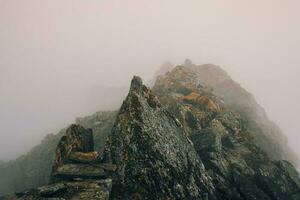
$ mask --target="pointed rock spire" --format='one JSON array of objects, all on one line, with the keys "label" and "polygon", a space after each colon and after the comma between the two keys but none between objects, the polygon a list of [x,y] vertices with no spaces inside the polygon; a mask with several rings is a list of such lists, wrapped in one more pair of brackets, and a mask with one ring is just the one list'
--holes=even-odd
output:
[{"label": "pointed rock spire", "polygon": [[118,175],[115,179],[112,194],[114,199],[150,199],[179,199],[201,199],[204,193],[212,193],[213,189],[211,181],[205,170],[194,149],[185,136],[184,132],[176,119],[165,110],[160,104],[157,98],[153,95],[149,89],[142,84],[142,80],[138,77],[134,77],[131,83],[131,88],[129,93],[121,108],[107,145],[107,150],[110,154],[111,162],[117,165],[118,171]]},{"label": "pointed rock spire", "polygon": [[133,90],[137,90],[143,87],[143,84],[142,79],[138,76],[134,76],[131,82],[130,90],[132,91]]}]

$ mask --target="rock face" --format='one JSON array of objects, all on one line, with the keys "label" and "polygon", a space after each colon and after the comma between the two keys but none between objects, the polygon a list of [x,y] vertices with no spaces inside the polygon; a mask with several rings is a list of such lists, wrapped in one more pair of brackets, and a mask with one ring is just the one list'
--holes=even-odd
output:
[{"label": "rock face", "polygon": [[66,131],[66,133],[61,139],[57,147],[55,160],[53,166],[53,174],[62,165],[67,163],[71,161],[70,155],[73,153],[80,152],[84,153],[93,152],[94,150],[94,144],[92,130],[90,129],[85,129],[81,126],[75,125],[71,125]]},{"label": "rock face", "polygon": [[150,90],[143,85],[140,77],[135,77],[132,81],[130,91],[120,110],[106,149],[108,156],[113,164],[116,164],[118,168],[118,174],[113,183],[112,195],[112,199],[151,199],[155,200],[172,199],[202,199],[208,194],[213,200],[213,186],[210,178],[204,168],[202,163],[193,146],[186,136],[178,120],[168,113],[161,105],[155,96],[151,94]]},{"label": "rock face", "polygon": [[[256,101],[253,95],[248,92],[230,77],[221,67],[211,64],[197,65],[193,64],[191,60],[187,59],[182,66],[192,71],[194,79],[199,86],[205,86],[206,90],[214,93],[217,97],[222,98],[223,103],[227,105],[225,107],[240,114],[241,118],[248,123],[246,128],[252,131],[255,143],[266,152],[271,159],[276,160],[287,160],[296,166],[300,166],[300,162],[298,157],[289,146],[286,138],[278,126],[268,119],[268,117],[264,110]],[[181,79],[181,74],[179,74],[177,78]],[[161,77],[157,76],[158,82]],[[163,84],[158,84],[162,86]]]},{"label": "rock face", "polygon": [[293,166],[285,161],[272,161],[269,156],[258,147],[255,142],[255,135],[238,113],[233,112],[227,108],[223,100],[216,96],[211,89],[204,86],[200,83],[197,74],[188,67],[182,66],[178,66],[174,70],[159,78],[153,89],[154,93],[158,95],[163,105],[167,107],[168,111],[178,118],[188,136],[193,143],[195,148],[205,167],[213,181],[215,189],[214,195],[218,199],[226,200],[237,199],[300,199],[299,176]]},{"label": "rock face", "polygon": [[191,69],[195,75],[196,74],[198,82],[207,87],[212,88],[215,94],[223,99],[227,108],[239,113],[244,120],[248,122],[247,128],[253,132],[255,143],[267,153],[269,157],[275,160],[287,160],[297,166],[300,164],[298,156],[292,151],[288,144],[287,139],[277,125],[268,119],[268,117],[264,110],[256,101],[253,95],[248,92],[237,83],[220,67],[212,64],[200,65],[195,65],[191,63],[188,65],[183,65]]},{"label": "rock face", "polygon": [[21,193],[17,193],[15,198],[23,200],[33,199],[70,199],[74,200],[78,199],[90,199],[107,200],[109,199],[112,183],[111,174],[116,170],[116,166],[102,162],[102,157],[99,153],[94,151],[94,146],[92,130],[83,128],[82,126],[76,125],[71,125],[66,131],[65,135],[61,139],[58,144],[56,151],[56,156],[51,177],[52,179],[52,183],[44,186]]},{"label": "rock face", "polygon": [[[252,112],[255,105],[251,105],[251,114],[245,114],[247,105],[245,98],[236,108],[221,92],[225,93],[225,88],[216,93],[207,83],[211,80],[202,74],[206,69],[211,73],[211,77],[222,83],[228,79],[222,72],[219,78],[214,77],[215,71],[209,66],[205,66],[203,72],[191,63],[188,59],[183,66],[179,66],[157,79],[152,91],[144,85],[139,77],[133,77],[129,93],[115,119],[116,112],[104,119],[101,112],[87,118],[79,118],[76,122],[97,131],[94,149],[93,132],[79,125],[71,125],[64,133],[59,141],[56,149],[50,184],[23,192],[17,193],[14,199],[66,199],[132,200],[264,200],[300,200],[300,176],[291,163],[280,158],[290,158],[288,153],[282,153],[284,144],[278,142],[278,134],[271,131],[267,132],[262,125],[251,119],[257,114],[261,120],[265,119],[261,112]],[[282,145],[275,151],[276,144]],[[240,100],[235,96],[233,102]],[[263,124],[268,125],[265,120]]]},{"label": "rock face", "polygon": [[[61,138],[65,133],[67,128],[63,128],[59,133],[55,134],[48,134],[39,145],[35,146],[30,152],[23,156],[13,161],[8,162],[1,164],[0,162],[0,196],[5,195],[12,194],[17,191],[22,191],[26,190],[30,188],[35,188],[47,184],[50,180],[53,165],[55,157],[56,149],[57,145]],[[111,131],[117,112],[115,111],[103,111],[101,112],[97,112],[89,116],[78,118],[76,119],[76,123],[86,128],[89,128],[93,130],[94,142],[94,147],[96,151],[101,152],[103,149],[105,143],[108,135]]]}]

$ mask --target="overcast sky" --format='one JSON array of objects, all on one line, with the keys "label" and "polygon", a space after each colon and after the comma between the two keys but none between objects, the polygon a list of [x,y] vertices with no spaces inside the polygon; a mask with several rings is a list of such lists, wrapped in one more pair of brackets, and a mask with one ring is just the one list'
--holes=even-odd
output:
[{"label": "overcast sky", "polygon": [[163,61],[170,61],[176,64],[181,64],[185,58],[191,58],[196,64],[212,63],[220,65],[237,81],[255,96],[260,104],[265,108],[268,114],[283,130],[296,152],[300,155],[300,116],[300,22],[300,0],[123,0],[0,0],[0,160],[12,159],[26,152],[33,146],[39,143],[46,133],[55,132],[74,121],[75,117],[90,114],[99,110],[115,109],[128,88],[131,77],[135,74],[142,76],[146,80],[151,79],[154,72]]}]

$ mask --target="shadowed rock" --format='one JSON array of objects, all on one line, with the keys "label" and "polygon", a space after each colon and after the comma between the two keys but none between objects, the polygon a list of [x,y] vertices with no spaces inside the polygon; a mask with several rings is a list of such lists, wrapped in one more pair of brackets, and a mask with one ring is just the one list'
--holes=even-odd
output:
[{"label": "shadowed rock", "polygon": [[65,192],[67,189],[67,188],[66,184],[62,183],[57,183],[55,184],[43,186],[38,188],[37,191],[39,195],[44,197],[51,196],[52,196],[59,193]]},{"label": "shadowed rock", "polygon": [[81,126],[72,124],[66,131],[66,134],[62,137],[57,147],[55,160],[53,166],[53,172],[54,174],[58,167],[63,165],[64,164],[69,162],[71,153],[76,152],[81,152],[85,153],[94,151],[94,146],[92,130],[90,129],[86,129]]},{"label": "shadowed rock", "polygon": [[223,100],[214,94],[212,90],[199,83],[199,76],[192,69],[195,65],[187,61],[188,68],[184,66],[180,66],[160,78],[155,85],[154,92],[159,96],[160,100],[144,85],[139,77],[133,77],[129,93],[119,112],[111,134],[105,148],[105,155],[94,151],[91,131],[73,124],[66,132],[57,146],[55,165],[52,175],[55,183],[17,194],[18,199],[67,199],[132,200],[257,200],[300,200],[300,183],[299,174],[289,162],[274,160],[255,144],[253,131],[239,114],[229,110]]},{"label": "shadowed rock", "polygon": [[17,194],[17,199],[24,200],[56,199],[73,200],[81,199],[86,200],[92,199],[99,200],[107,200],[109,199],[112,181],[109,177],[116,169],[116,165],[101,163],[101,154],[94,151],[92,130],[88,130],[78,125],[71,125],[66,131],[65,135],[61,139],[58,144],[56,151],[56,156],[52,173],[52,184],[47,185]]},{"label": "shadowed rock", "polygon": [[121,108],[107,145],[106,153],[110,155],[111,162],[117,165],[117,176],[114,181],[112,193],[112,199],[151,199],[156,200],[175,199],[203,199],[204,194],[209,193],[209,198],[214,200],[212,183],[193,147],[190,143],[177,119],[168,113],[160,104],[156,96],[153,95],[147,87],[142,84],[142,80],[138,77],[134,77],[131,83],[130,91]]},{"label": "shadowed rock", "polygon": [[112,179],[108,179],[96,180],[91,180],[71,182],[66,181],[62,183],[57,183],[40,187],[36,189],[32,189],[32,190],[20,193],[13,199],[20,200],[43,200],[47,199],[56,200],[107,200],[109,199],[112,182]]},{"label": "shadowed rock", "polygon": [[[272,161],[271,156],[261,149],[273,148],[270,144],[261,148],[257,144],[255,139],[257,134],[249,126],[249,122],[242,118],[240,114],[231,111],[220,97],[216,96],[214,92],[203,84],[199,85],[201,78],[210,80],[215,72],[212,72],[211,76],[200,76],[191,69],[194,65],[188,64],[188,66],[179,66],[170,72],[158,79],[153,89],[154,93],[158,95],[163,105],[173,114],[177,117],[193,143],[194,147],[213,181],[215,189],[214,195],[217,199],[228,200],[260,199],[261,200],[300,200],[299,175],[293,166],[285,161]],[[226,75],[221,74],[219,80]],[[276,138],[275,134],[272,138]],[[272,141],[267,140],[268,143]],[[275,154],[278,152],[271,152]]]},{"label": "shadowed rock", "polygon": [[55,177],[64,178],[68,179],[69,178],[101,178],[108,174],[106,174],[103,168],[97,167],[91,165],[85,164],[66,164],[57,168],[56,172],[52,175]]}]

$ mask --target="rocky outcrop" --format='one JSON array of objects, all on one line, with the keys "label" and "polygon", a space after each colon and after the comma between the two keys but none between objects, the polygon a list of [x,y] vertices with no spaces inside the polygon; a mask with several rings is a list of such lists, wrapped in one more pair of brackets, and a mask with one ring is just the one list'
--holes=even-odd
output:
[{"label": "rocky outcrop", "polygon": [[214,189],[210,178],[204,168],[202,163],[193,146],[185,134],[178,120],[171,115],[161,105],[158,100],[142,82],[139,77],[134,77],[132,81],[130,91],[120,110],[108,142],[106,152],[112,163],[117,165],[117,170],[118,174],[113,183],[112,195],[112,199],[151,199],[155,200],[172,199],[202,199],[209,195],[213,199],[213,195]]},{"label": "rocky outcrop", "polygon": [[[44,138],[42,142],[25,155],[13,161],[7,162],[0,165],[0,195],[12,194],[17,191],[22,191],[26,190],[30,188],[35,188],[47,184],[50,180],[50,178],[55,157],[56,147],[61,138],[66,132],[66,127],[59,132],[60,133],[54,134],[49,134]],[[103,151],[103,148],[108,135],[110,134],[117,112],[113,111],[103,111],[101,112],[97,112],[89,116],[78,118],[76,119],[76,123],[86,128],[89,128],[93,130],[94,141],[94,145],[95,151],[99,152]]]},{"label": "rocky outcrop", "polygon": [[154,93],[158,95],[161,102],[181,123],[188,136],[193,143],[194,147],[213,181],[215,189],[214,196],[218,199],[226,200],[237,199],[279,199],[292,200],[300,199],[299,176],[294,167],[286,161],[274,161],[259,147],[255,144],[255,135],[248,127],[248,125],[239,114],[232,111],[227,107],[223,100],[215,95],[211,89],[204,86],[199,81],[196,73],[188,67],[182,66],[178,66],[172,71],[164,76],[160,77],[153,88]]},{"label": "rocky outcrop", "polygon": [[[273,132],[258,132],[265,129],[256,129],[250,118],[238,109],[232,109],[228,101],[200,80],[201,76],[192,62],[187,60],[184,66],[179,66],[157,79],[152,91],[144,85],[139,77],[133,77],[128,95],[118,113],[105,114],[97,113],[89,117],[76,119],[80,125],[71,125],[60,137],[55,153],[55,160],[53,165],[50,184],[23,192],[16,195],[15,199],[70,199],[129,200],[133,199],[166,200],[186,199],[191,200],[299,200],[300,196],[300,181],[298,173],[290,162],[281,160],[280,148],[271,155],[260,145],[269,143],[271,151],[279,138],[269,141]],[[217,80],[223,82],[228,79],[223,73]],[[95,149],[92,130],[96,131],[95,144]],[[269,137],[262,137],[262,142],[258,143],[260,135]],[[216,71],[212,70],[212,77]]]},{"label": "rocky outcrop", "polygon": [[255,143],[261,147],[268,155],[268,156],[274,160],[287,160],[297,166],[300,164],[299,158],[288,145],[287,139],[278,126],[270,120],[264,110],[256,101],[253,95],[248,92],[236,82],[220,67],[212,64],[200,65],[195,65],[191,63],[185,66],[192,70],[194,74],[196,74],[198,82],[212,89],[217,96],[222,97],[227,108],[239,113],[244,120],[247,121],[247,128],[253,132]]},{"label": "rocky outcrop", "polygon": [[81,126],[75,125],[76,124],[72,125],[66,130],[66,134],[62,137],[57,146],[55,160],[53,165],[53,169],[52,173],[56,172],[58,168],[65,164],[70,162],[71,158],[70,157],[72,153],[74,158],[74,153],[78,152],[85,153],[89,153],[94,151],[94,144],[92,130],[90,129],[86,129]]},{"label": "rocky outcrop", "polygon": [[[242,119],[247,122],[247,129],[251,130],[253,133],[255,143],[266,152],[271,159],[276,160],[287,160],[298,167],[300,163],[299,157],[293,151],[288,144],[287,138],[285,136],[277,125],[269,119],[265,111],[256,101],[253,95],[248,92],[236,82],[219,66],[211,64],[197,65],[193,64],[191,60],[186,59],[183,66],[193,72],[193,76],[199,86],[204,86],[208,92],[213,92],[217,97],[222,98],[223,103],[226,104],[226,108],[239,113]],[[162,77],[157,76],[158,82]],[[183,75],[180,73],[179,78]]]},{"label": "rocky outcrop", "polygon": [[71,125],[66,131],[65,135],[61,139],[57,145],[55,163],[54,161],[53,170],[51,175],[52,183],[41,187],[24,192],[16,194],[16,199],[24,200],[31,199],[69,199],[75,200],[78,199],[90,199],[107,200],[109,199],[112,183],[112,179],[110,178],[116,169],[116,166],[107,163],[103,163],[101,153],[94,151],[94,146],[92,130],[83,128],[82,126],[76,125]]}]

